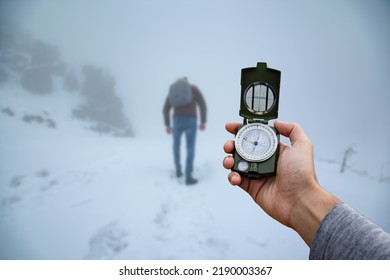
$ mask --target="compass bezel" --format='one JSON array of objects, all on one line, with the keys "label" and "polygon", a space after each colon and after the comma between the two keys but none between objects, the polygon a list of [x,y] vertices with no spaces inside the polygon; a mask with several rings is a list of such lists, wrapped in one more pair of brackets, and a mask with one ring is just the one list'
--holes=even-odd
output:
[{"label": "compass bezel", "polygon": [[[278,138],[276,134],[272,128],[266,125],[259,123],[252,123],[242,127],[236,134],[235,143],[235,148],[238,154],[244,159],[250,162],[262,162],[267,160],[273,156],[277,149],[279,143]],[[260,130],[266,134],[269,139],[270,145],[265,153],[259,154],[251,154],[246,151],[243,147],[243,142],[245,137],[248,133],[254,130]]]}]

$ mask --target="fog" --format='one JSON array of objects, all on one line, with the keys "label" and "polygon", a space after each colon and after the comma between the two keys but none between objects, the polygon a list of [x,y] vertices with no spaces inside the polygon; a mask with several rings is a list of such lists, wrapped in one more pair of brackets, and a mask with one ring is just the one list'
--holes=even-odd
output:
[{"label": "fog", "polygon": [[58,46],[65,61],[80,63],[93,63],[104,68],[115,77],[117,90],[124,100],[127,112],[138,135],[163,131],[162,106],[170,83],[178,77],[185,75],[200,88],[205,96],[209,109],[208,133],[216,132],[223,133],[223,124],[228,121],[241,121],[238,116],[240,69],[254,66],[259,61],[266,61],[269,67],[281,70],[282,74],[279,119],[301,123],[315,144],[317,157],[338,158],[351,144],[359,154],[359,168],[377,172],[389,158],[390,150],[386,140],[390,135],[388,123],[390,112],[387,108],[390,100],[387,88],[390,37],[388,32],[389,22],[388,13],[390,8],[388,1],[327,1],[319,4],[308,1],[147,1],[61,1],[42,0],[38,1],[19,1],[8,9],[14,13],[14,20],[29,31],[36,37]]},{"label": "fog", "polygon": [[[11,22],[27,32],[33,37],[57,47],[63,61],[75,66],[92,65],[100,67],[115,80],[115,92],[121,99],[136,139],[166,137],[162,111],[170,84],[179,77],[185,76],[202,91],[207,104],[208,116],[206,131],[199,134],[197,149],[202,149],[202,142],[212,139],[221,144],[211,149],[219,149],[223,159],[222,144],[233,137],[224,131],[224,123],[231,121],[242,121],[238,114],[240,93],[240,72],[242,68],[253,67],[259,62],[267,62],[268,67],[281,70],[281,83],[278,119],[300,123],[314,143],[315,156],[318,161],[340,163],[349,147],[355,152],[347,159],[351,170],[378,180],[383,176],[390,177],[390,148],[388,141],[390,134],[390,96],[388,88],[390,57],[390,2],[385,0],[367,1],[359,0],[299,1],[221,0],[212,1],[200,0],[193,1],[123,0],[110,1],[100,0],[58,0],[10,1],[0,3],[2,20]],[[155,154],[154,159],[163,155]]]}]

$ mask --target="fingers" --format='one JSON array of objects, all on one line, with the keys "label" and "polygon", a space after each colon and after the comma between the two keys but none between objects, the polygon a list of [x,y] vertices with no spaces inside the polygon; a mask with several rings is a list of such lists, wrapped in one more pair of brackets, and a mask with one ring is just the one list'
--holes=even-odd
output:
[{"label": "fingers", "polygon": [[300,125],[296,123],[291,123],[279,121],[276,121],[274,124],[276,129],[278,130],[280,134],[289,138],[293,146],[298,144],[310,142],[310,139],[309,139]]},{"label": "fingers", "polygon": [[241,176],[236,172],[232,172],[228,175],[228,179],[230,183],[231,184],[237,186],[241,184]]},{"label": "fingers", "polygon": [[[229,182],[233,185],[240,185],[241,183],[241,176],[236,172],[231,172],[230,174],[229,172],[228,178]],[[223,163],[224,168],[230,170],[234,165],[234,160],[233,156],[229,155],[224,158]],[[232,140],[227,142],[226,142],[224,146],[224,149],[226,153],[232,153],[234,149],[234,141]]]},{"label": "fingers", "polygon": [[227,131],[233,134],[236,134],[237,131],[240,124],[241,123],[226,123],[225,127]]},{"label": "fingers", "polygon": [[231,140],[225,143],[223,148],[224,148],[225,153],[233,153],[234,149],[234,142],[235,141]]},{"label": "fingers", "polygon": [[228,156],[224,158],[223,164],[224,168],[229,169],[231,169],[234,165],[234,158],[232,156]]},{"label": "fingers", "polygon": [[[241,176],[236,172],[233,172],[229,173],[228,178],[229,182],[233,185],[237,185],[241,184]],[[224,168],[229,169],[233,168],[234,164],[234,158],[230,155],[224,158],[223,164]],[[233,134],[237,134],[236,133],[240,124],[238,123],[226,123],[225,127],[227,131]],[[224,144],[223,148],[225,152],[226,153],[230,154],[234,152],[234,142],[235,141],[231,140]]]},{"label": "fingers", "polygon": [[[233,185],[237,185],[241,184],[241,176],[236,172],[231,172],[230,174],[229,172],[228,178],[229,182]],[[230,170],[234,165],[234,159],[232,156],[228,156],[224,158],[223,163],[224,168],[228,169]]]}]

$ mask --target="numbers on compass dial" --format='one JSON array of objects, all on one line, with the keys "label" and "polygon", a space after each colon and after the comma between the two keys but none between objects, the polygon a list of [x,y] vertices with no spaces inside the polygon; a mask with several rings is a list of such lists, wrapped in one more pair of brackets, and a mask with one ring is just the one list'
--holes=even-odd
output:
[{"label": "numbers on compass dial", "polygon": [[242,127],[237,133],[235,143],[235,147],[240,156],[248,161],[257,162],[265,161],[273,155],[277,149],[278,141],[277,137],[274,131],[268,126],[258,123],[253,123]]},{"label": "numbers on compass dial", "polygon": [[269,148],[271,144],[270,141],[269,136],[262,130],[251,130],[251,131],[247,133],[242,142],[242,147],[245,151],[246,152],[250,154],[262,154],[266,152]]}]

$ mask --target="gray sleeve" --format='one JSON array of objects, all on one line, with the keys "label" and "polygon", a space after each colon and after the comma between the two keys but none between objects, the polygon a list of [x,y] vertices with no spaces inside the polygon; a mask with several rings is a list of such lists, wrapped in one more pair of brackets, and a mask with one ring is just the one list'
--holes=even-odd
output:
[{"label": "gray sleeve", "polygon": [[336,206],[328,213],[320,224],[310,248],[310,254],[309,259],[313,260],[326,259],[352,259],[369,260],[390,259],[390,234],[385,232],[384,230],[345,204],[343,203]]}]

